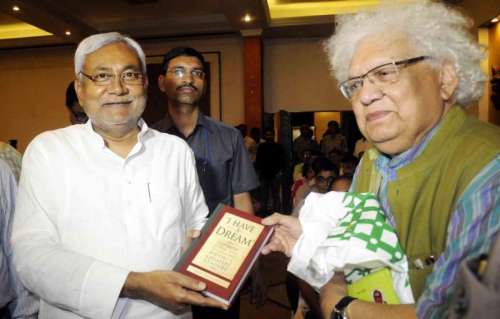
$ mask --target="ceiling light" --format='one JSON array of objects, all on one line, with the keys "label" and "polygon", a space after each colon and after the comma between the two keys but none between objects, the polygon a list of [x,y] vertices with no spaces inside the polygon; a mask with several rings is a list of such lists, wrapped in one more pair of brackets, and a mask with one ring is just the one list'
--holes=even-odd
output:
[{"label": "ceiling light", "polygon": [[247,13],[243,18],[243,21],[247,23],[251,22],[252,20],[252,19],[251,15]]},{"label": "ceiling light", "polygon": [[20,8],[18,6],[14,6],[13,5],[12,10],[16,12],[20,11]]},{"label": "ceiling light", "polygon": [[497,23],[499,20],[499,18],[497,17],[495,18],[494,18],[490,21],[493,23]]},{"label": "ceiling light", "polygon": [[71,31],[67,30],[66,32],[65,30],[65,34],[66,36],[70,36],[71,35]]}]

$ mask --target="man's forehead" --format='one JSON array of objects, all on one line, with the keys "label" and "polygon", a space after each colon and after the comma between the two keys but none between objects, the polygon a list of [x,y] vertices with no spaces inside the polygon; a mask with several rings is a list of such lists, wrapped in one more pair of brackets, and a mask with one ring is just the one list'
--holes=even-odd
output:
[{"label": "man's forehead", "polygon": [[141,68],[141,62],[135,50],[131,48],[123,42],[116,42],[114,43],[108,44],[87,55],[84,62],[84,68],[88,69],[92,69],[133,68]]},{"label": "man's forehead", "polygon": [[411,55],[411,49],[408,37],[406,35],[395,33],[396,34],[376,35],[367,36],[359,41],[353,53],[349,69],[349,76],[358,76],[377,66],[396,60],[407,58]]},{"label": "man's forehead", "polygon": [[182,65],[189,65],[195,67],[203,67],[203,66],[201,62],[197,57],[193,56],[188,56],[182,55],[174,58],[169,61],[169,66]]}]

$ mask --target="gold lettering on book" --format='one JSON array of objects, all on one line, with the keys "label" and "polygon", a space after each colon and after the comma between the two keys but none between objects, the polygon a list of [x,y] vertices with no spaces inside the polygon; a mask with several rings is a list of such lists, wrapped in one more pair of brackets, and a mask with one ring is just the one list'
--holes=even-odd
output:
[{"label": "gold lettering on book", "polygon": [[[213,232],[203,245],[194,259],[192,263],[202,268],[229,280],[232,280],[234,276],[254,245],[259,235],[263,231],[264,226],[254,222],[229,213],[226,213],[217,224]],[[211,278],[200,276],[208,280]]]}]

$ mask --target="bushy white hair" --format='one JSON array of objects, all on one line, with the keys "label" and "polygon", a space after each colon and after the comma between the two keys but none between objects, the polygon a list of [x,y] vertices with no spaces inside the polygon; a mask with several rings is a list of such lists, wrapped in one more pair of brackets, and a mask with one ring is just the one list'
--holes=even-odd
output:
[{"label": "bushy white hair", "polygon": [[121,34],[117,32],[110,32],[108,33],[103,33],[92,35],[82,40],[79,44],[75,53],[74,61],[75,71],[75,76],[80,76],[80,72],[82,72],[84,63],[87,55],[92,53],[96,51],[106,45],[118,42],[123,42],[133,50],[135,51],[137,55],[141,62],[142,70],[143,73],[146,73],[146,64],[145,55],[140,45],[136,41],[131,38]]},{"label": "bushy white hair", "polygon": [[486,78],[480,68],[480,62],[485,52],[474,39],[469,31],[472,26],[472,21],[457,10],[440,3],[427,0],[423,0],[410,3],[384,3],[375,9],[358,13],[353,15],[338,16],[335,34],[325,42],[325,49],[328,55],[333,74],[340,83],[347,79],[349,66],[358,42],[367,36],[372,35],[392,33],[401,33],[407,36],[410,43],[416,50],[415,54],[432,56],[438,61],[448,60],[454,64],[459,80],[458,88],[455,93],[455,102],[464,107],[479,99],[483,92],[483,88]]}]

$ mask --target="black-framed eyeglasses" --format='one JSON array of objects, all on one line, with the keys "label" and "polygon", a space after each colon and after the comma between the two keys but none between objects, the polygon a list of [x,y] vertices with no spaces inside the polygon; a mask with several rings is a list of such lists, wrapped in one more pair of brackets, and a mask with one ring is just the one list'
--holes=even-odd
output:
[{"label": "black-framed eyeglasses", "polygon": [[[188,71],[183,67],[176,67],[166,71],[168,72],[166,73],[170,73],[176,78],[182,79],[183,78],[188,74]],[[193,69],[189,72],[193,78],[200,79],[204,79],[205,75],[204,71],[200,69]]]},{"label": "black-framed eyeglasses", "polygon": [[[109,85],[115,80],[116,74],[108,72],[99,72],[94,75],[90,75],[80,71],[79,73],[86,77],[97,85],[101,86],[105,86]],[[122,83],[130,85],[136,85],[143,84],[144,75],[142,72],[129,70],[131,71],[125,71],[120,74],[119,77]]]},{"label": "black-framed eyeglasses", "polygon": [[357,95],[363,86],[366,77],[371,83],[380,88],[386,85],[394,83],[399,80],[400,69],[427,59],[433,58],[429,56],[420,56],[412,58],[398,61],[394,61],[380,65],[368,71],[363,75],[352,78],[340,83],[339,87],[344,97],[350,100]]}]

